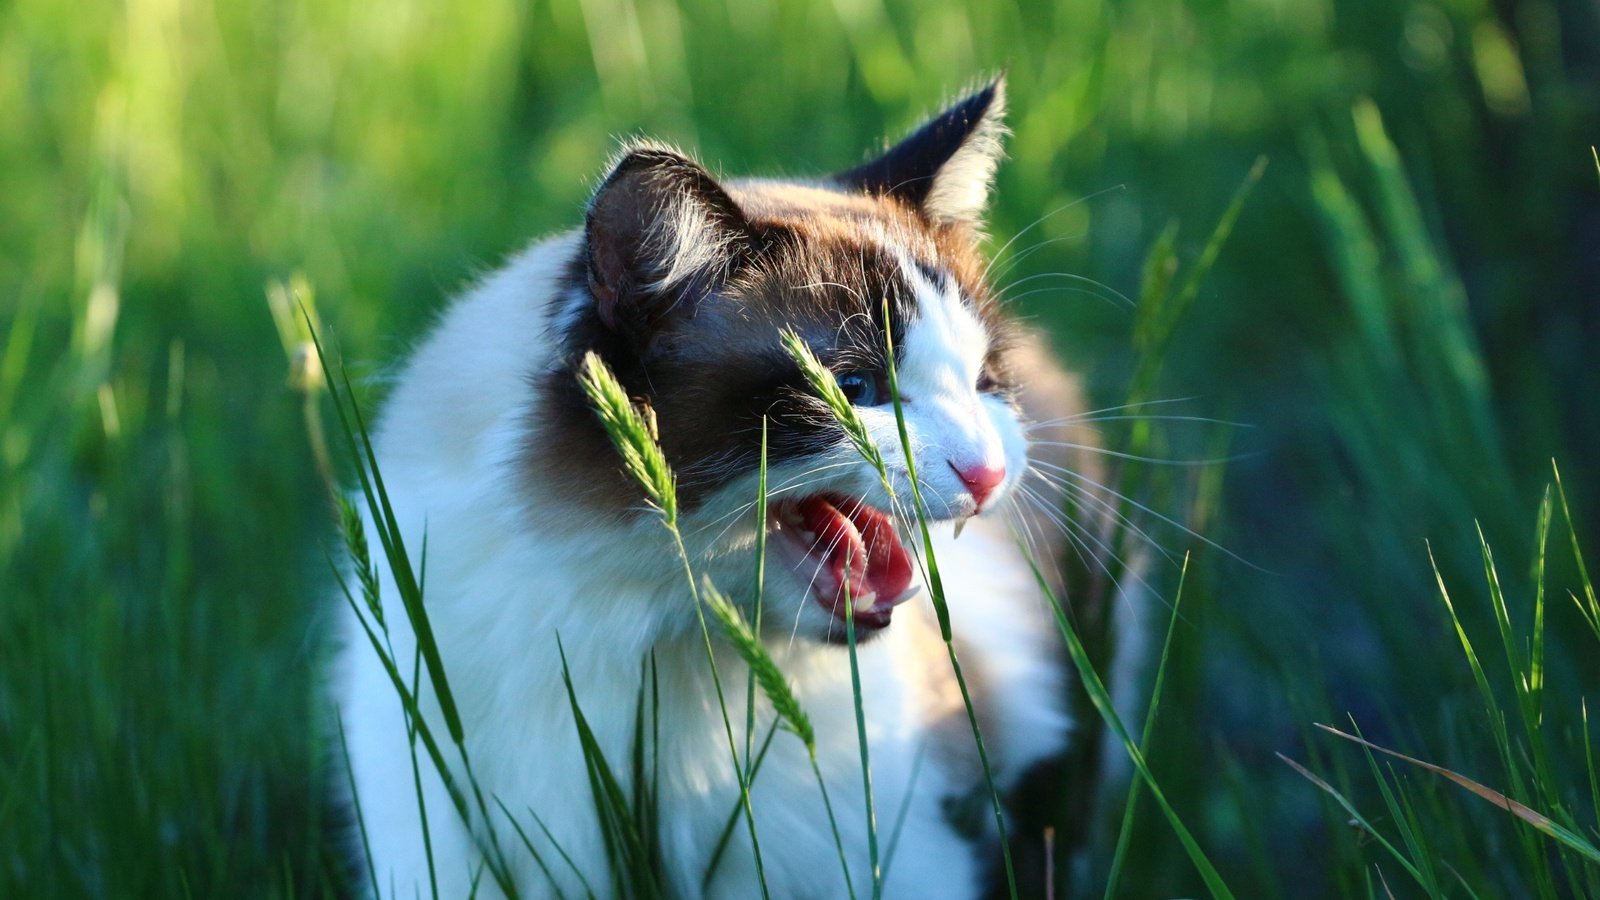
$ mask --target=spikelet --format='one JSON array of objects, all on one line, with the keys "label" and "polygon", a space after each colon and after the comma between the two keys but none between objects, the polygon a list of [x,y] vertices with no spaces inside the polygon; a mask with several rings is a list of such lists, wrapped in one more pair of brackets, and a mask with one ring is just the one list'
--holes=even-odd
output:
[{"label": "spikelet", "polygon": [[814,749],[814,729],[788,682],[757,637],[740,611],[706,578],[702,587],[702,595],[708,607],[721,625],[728,639],[755,675],[757,682],[788,729],[795,733],[809,749]]},{"label": "spikelet", "polygon": [[361,594],[369,612],[380,628],[384,628],[384,615],[379,590],[377,571],[371,557],[362,517],[347,495],[336,491],[333,496],[339,516],[340,531],[361,587]]},{"label": "spikelet", "polygon": [[825,367],[808,346],[792,328],[785,328],[780,334],[784,348],[799,366],[806,380],[821,397],[832,415],[863,457],[882,472],[883,466],[882,459],[855,407],[844,395],[831,371]]},{"label": "spikelet", "polygon": [[644,489],[651,502],[662,512],[668,523],[675,526],[677,519],[677,505],[673,474],[652,434],[652,429],[612,372],[593,351],[586,353],[579,375],[579,381],[623,461],[625,469]]}]

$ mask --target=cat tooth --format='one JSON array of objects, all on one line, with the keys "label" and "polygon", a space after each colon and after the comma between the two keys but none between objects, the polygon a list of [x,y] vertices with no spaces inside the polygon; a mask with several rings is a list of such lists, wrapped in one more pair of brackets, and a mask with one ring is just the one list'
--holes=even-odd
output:
[{"label": "cat tooth", "polygon": [[877,595],[875,591],[870,591],[853,598],[853,607],[856,612],[861,613],[865,613],[870,611],[876,603]]},{"label": "cat tooth", "polygon": [[953,527],[953,538],[959,539],[969,519],[965,518],[961,518],[956,520]]}]

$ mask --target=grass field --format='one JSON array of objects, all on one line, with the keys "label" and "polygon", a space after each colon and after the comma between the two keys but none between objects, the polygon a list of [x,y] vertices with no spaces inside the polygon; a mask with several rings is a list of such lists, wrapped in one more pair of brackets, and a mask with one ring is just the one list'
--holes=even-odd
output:
[{"label": "grass field", "polygon": [[[346,879],[332,842],[344,814],[323,804],[330,734],[319,679],[332,612],[327,557],[340,552],[265,288],[302,273],[341,354],[358,376],[380,375],[462,284],[535,236],[572,225],[617,136],[641,131],[685,145],[723,172],[811,173],[845,166],[986,72],[1009,71],[1013,133],[992,219],[993,247],[1030,228],[1008,251],[1017,301],[1087,378],[1096,408],[1159,398],[1173,422],[1109,422],[1108,447],[1208,465],[1142,465],[1123,472],[1144,526],[1174,560],[1193,552],[1148,759],[1163,791],[1237,896],[1562,896],[1600,893],[1596,863],[1447,779],[1315,729],[1322,722],[1472,777],[1548,815],[1590,845],[1600,841],[1586,706],[1600,680],[1600,633],[1573,548],[1600,559],[1600,176],[1600,10],[1585,0],[1334,3],[1330,0],[1078,0],[1009,4],[864,0],[552,0],[546,3],[139,0],[74,4],[16,0],[0,6],[0,731],[0,896],[319,896]],[[1120,896],[1190,896],[1206,889],[1166,819],[1145,802],[1117,870]],[[1116,818],[1086,823],[1093,852],[1076,885],[1097,893],[1113,866]],[[1558,462],[1577,540],[1555,496],[1545,556],[1535,525]],[[1210,238],[1262,156],[1268,162],[1220,247]],[[1349,800],[1367,826],[1281,759],[1299,761]],[[1479,531],[1494,551],[1504,605],[1487,580]],[[1179,566],[1164,562],[1154,578],[1170,595]],[[382,379],[362,380],[369,409]]]}]

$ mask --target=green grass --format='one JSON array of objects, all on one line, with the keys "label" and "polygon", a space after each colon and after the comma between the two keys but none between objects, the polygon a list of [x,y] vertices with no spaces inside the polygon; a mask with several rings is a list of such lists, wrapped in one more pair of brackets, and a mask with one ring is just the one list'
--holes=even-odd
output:
[{"label": "green grass", "polygon": [[[1363,817],[1337,789],[1284,755],[1284,761],[1330,796],[1429,897],[1452,896],[1458,887],[1474,891],[1469,875],[1483,860],[1461,857],[1467,850],[1452,841],[1441,841],[1435,829],[1456,812],[1450,800],[1418,789],[1390,768],[1381,769],[1373,752],[1400,761],[1459,786],[1491,807],[1503,831],[1508,824],[1517,838],[1511,858],[1518,877],[1504,889],[1520,889],[1545,897],[1595,894],[1600,888],[1600,832],[1595,829],[1595,781],[1585,702],[1545,715],[1543,657],[1545,642],[1546,547],[1553,515],[1551,491],[1547,489],[1539,509],[1530,585],[1533,596],[1531,620],[1513,623],[1492,551],[1480,535],[1485,583],[1505,664],[1505,671],[1486,670],[1442,575],[1435,570],[1441,599],[1460,644],[1462,662],[1471,672],[1489,727],[1487,737],[1473,742],[1480,751],[1493,751],[1499,761],[1497,775],[1506,788],[1495,789],[1461,772],[1384,747],[1365,739],[1352,719],[1353,734],[1319,723],[1319,730],[1361,746],[1400,844],[1392,843],[1369,817]],[[1570,507],[1562,506],[1583,597],[1593,597],[1594,587],[1585,570]],[[1517,702],[1519,728],[1510,728],[1503,695],[1509,691]],[[1571,598],[1584,608],[1576,592]]]},{"label": "green grass", "polygon": [[[322,799],[344,779],[319,680],[335,611],[326,558],[343,552],[307,433],[306,397],[285,383],[284,337],[261,292],[302,272],[371,412],[379,373],[423,330],[445,295],[533,236],[573,225],[615,134],[641,130],[689,145],[724,170],[803,173],[845,165],[982,72],[1009,69],[1014,129],[991,223],[995,249],[1026,228],[995,269],[1086,381],[1096,410],[1138,399],[1197,398],[1106,415],[1173,415],[1185,420],[1102,422],[1115,451],[1183,460],[1236,456],[1227,466],[1121,465],[1107,482],[1176,559],[1193,550],[1155,730],[1137,744],[1157,784],[1232,891],[1245,896],[1404,892],[1416,884],[1375,832],[1450,896],[1561,893],[1587,864],[1527,823],[1438,776],[1311,729],[1356,722],[1370,742],[1469,776],[1595,842],[1597,791],[1583,686],[1596,683],[1599,607],[1567,544],[1590,551],[1600,530],[1600,370],[1594,366],[1597,95],[1595,14],[1579,2],[1334,4],[1326,0],[974,3],[651,0],[399,5],[380,15],[343,3],[53,4],[21,0],[0,17],[0,571],[0,896],[322,896],[351,878],[329,837],[348,817]],[[1124,896],[1196,895],[1206,886],[1165,817],[1136,816],[1121,861]],[[1124,797],[1118,792],[1102,817],[1055,823],[1091,848],[1084,886],[1099,889],[1115,855]],[[1006,817],[1023,889],[1040,877],[1038,829],[1069,796]],[[1540,594],[1527,577],[1543,539],[1527,526],[1554,457],[1564,472]],[[1205,269],[1170,329],[1145,330],[1114,296],[1161,297]],[[1218,253],[1206,247],[1259,157],[1270,159]],[[1276,758],[1302,761],[1371,823],[1353,830],[1338,803]],[[1186,525],[1259,569],[1142,513],[1133,501]],[[1500,602],[1490,591],[1474,520],[1496,554]],[[1170,599],[1179,571],[1165,563],[1150,577]],[[1104,646],[1075,619],[1102,675]],[[1441,606],[1428,546],[1457,613]],[[1493,701],[1463,657],[1470,639]],[[357,484],[336,438],[334,463]]]},{"label": "green grass", "polygon": [[[643,413],[635,406],[616,377],[592,350],[585,357],[579,380],[629,474],[644,490],[673,540],[694,605],[725,734],[730,763],[739,785],[741,801],[761,896],[768,896],[762,853],[750,797],[750,783],[757,771],[752,761],[741,762],[705,610],[706,602],[678,526],[675,478]],[[642,861],[634,860],[626,867],[630,872],[645,868]],[[774,673],[767,672],[767,682],[772,685]],[[574,714],[578,714],[577,700],[573,700]],[[635,735],[635,747],[639,746],[641,736]],[[604,769],[603,760],[592,764]],[[785,704],[793,712],[798,706]],[[752,669],[759,675],[759,665]]]}]

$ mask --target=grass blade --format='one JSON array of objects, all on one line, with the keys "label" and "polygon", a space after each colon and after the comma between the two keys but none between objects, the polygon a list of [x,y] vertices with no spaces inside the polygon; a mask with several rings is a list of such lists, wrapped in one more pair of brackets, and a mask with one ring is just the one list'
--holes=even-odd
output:
[{"label": "grass blade", "polygon": [[[885,328],[886,369],[897,427],[914,502],[914,510],[924,549],[925,568],[931,599],[953,673],[960,691],[988,791],[1001,849],[1009,896],[1013,900],[1017,899],[1017,886],[1002,803],[969,689],[953,643],[948,606],[927,520],[927,514],[916,469],[914,448],[909,436],[898,381],[895,346],[891,329]],[[891,485],[880,456],[878,467],[886,489]],[[888,300],[885,296],[882,311],[884,323],[890,322]]]},{"label": "grass blade", "polygon": [[1310,782],[1331,797],[1363,831],[1374,839],[1421,885],[1426,887],[1427,883],[1416,866],[1373,826],[1346,797],[1332,785],[1289,757],[1281,753],[1274,753],[1277,757]]},{"label": "grass blade", "polygon": [[[417,751],[417,719],[413,719],[408,725],[408,741],[410,765],[427,870],[431,897],[435,900],[439,900],[439,887],[436,860],[433,849],[430,821],[422,782],[420,761]],[[413,677],[411,688],[411,696],[416,696],[420,673],[420,656],[414,660]]]},{"label": "grass blade", "polygon": [[1429,559],[1441,599],[1445,606],[1482,698],[1496,726],[1492,731],[1492,735],[1502,756],[1509,759],[1510,753],[1510,742],[1503,716],[1496,715],[1499,706],[1479,658],[1458,614],[1430,545],[1428,549]]},{"label": "grass blade", "polygon": [[[1502,588],[1491,548],[1479,524],[1477,531],[1486,580],[1488,585],[1496,623],[1500,634],[1523,729],[1533,760],[1535,789],[1540,792],[1556,783],[1548,763],[1545,742],[1539,726],[1540,718],[1535,677],[1536,669],[1542,669],[1542,660],[1536,663],[1531,659],[1524,664],[1510,617],[1509,607]],[[1538,579],[1537,590],[1538,597],[1535,614],[1536,629],[1532,642],[1532,651],[1542,654],[1543,592],[1543,569],[1544,537],[1547,532],[1550,509],[1547,490],[1542,506],[1536,554]],[[1513,780],[1513,788],[1519,790],[1517,770],[1508,763],[1507,772]],[[1541,801],[1548,802],[1553,798],[1541,797]]]},{"label": "grass blade", "polygon": [[1233,898],[1233,894],[1171,805],[1149,768],[1138,745],[1133,740],[1114,708],[1110,695],[1091,663],[1087,651],[1066,614],[1062,604],[1027,547],[1021,547],[1022,552],[1055,617],[1059,629],[1066,642],[1070,657],[1088,695],[1098,714],[1112,729],[1140,776],[1144,781],[1212,895],[1219,898]]},{"label": "grass blade", "polygon": [[815,748],[815,733],[811,722],[786,679],[737,608],[706,578],[703,583],[702,592],[706,605],[722,627],[725,636],[750,668],[753,676],[785,726],[797,736],[807,748]]},{"label": "grass blade", "polygon": [[1600,780],[1597,776],[1590,734],[1586,700],[1580,702],[1582,732],[1583,740],[1583,749],[1590,793],[1591,807],[1596,816],[1596,828],[1600,831]]},{"label": "grass blade", "polygon": [[[711,883],[716,873],[734,831],[743,816],[744,810],[742,798],[734,802],[726,817],[702,879],[701,887],[703,892],[709,892]],[[779,722],[775,720],[769,727],[760,747],[756,752],[753,764],[748,767],[750,773],[749,778],[752,783],[759,773],[768,751],[779,729]]]},{"label": "grass blade", "polygon": [[[1173,639],[1179,618],[1179,610],[1184,591],[1190,557],[1186,552],[1180,572],[1179,580],[1172,602],[1168,628],[1164,639],[1139,745],[1142,751],[1147,750],[1151,741],[1163,691],[1165,676]],[[1136,810],[1142,783],[1136,779],[1130,785],[1104,893],[1107,900],[1116,896],[1116,889],[1131,840]]]},{"label": "grass blade", "polygon": [[381,893],[372,857],[368,835],[356,785],[344,727],[340,716],[336,716],[341,752],[353,809],[361,842],[364,866],[373,897],[380,897]]},{"label": "grass blade", "polygon": [[[423,599],[423,586],[417,571],[412,568],[401,531],[386,488],[371,439],[347,373],[341,365],[339,382],[324,379],[357,473],[360,486],[416,644],[418,667],[425,664],[434,697],[475,800],[482,831],[473,827],[473,816],[450,772],[420,710],[417,691],[408,690],[395,667],[392,654],[386,653],[340,577],[340,586],[393,682],[417,735],[422,736],[431,761],[450,795],[462,822],[485,857],[492,876],[504,895],[515,900],[519,895],[503,855],[484,797],[472,772],[461,721]],[[300,309],[310,335],[318,365],[324,373],[330,371],[325,347],[307,308]],[[362,558],[353,560],[362,571],[364,581],[374,576],[371,560],[365,558],[365,534],[346,537],[347,546],[363,550]],[[364,583],[363,590],[373,590],[368,607],[381,610],[374,588]],[[426,564],[426,535],[423,537],[423,568]],[[336,514],[347,507],[336,504]],[[359,516],[349,520],[360,525]]]},{"label": "grass blade", "polygon": [[[516,834],[559,898],[564,898],[565,894],[560,888],[542,857],[521,825],[499,797],[495,797],[494,800],[506,818],[511,824]],[[578,877],[583,878],[580,871]],[[590,890],[590,897],[594,895]]]},{"label": "grass blade", "polygon": [[378,634],[360,613],[353,596],[335,568],[335,581],[361,626],[400,700],[408,723],[415,723],[415,734],[423,743],[424,748],[439,774],[453,805],[464,821],[469,821],[470,813],[465,797],[451,775],[439,744],[426,720],[420,715],[416,696],[410,689]]},{"label": "grass blade", "polygon": [[1579,609],[1595,634],[1596,638],[1600,641],[1600,597],[1597,597],[1595,586],[1586,565],[1576,532],[1576,526],[1557,464],[1552,458],[1552,467],[1557,494],[1560,500],[1569,538],[1583,593],[1583,602],[1574,593],[1573,598]]},{"label": "grass blade", "polygon": [[593,898],[597,896],[591,884],[582,870],[576,864],[560,843],[551,832],[537,812],[530,807],[528,811],[530,816],[557,853],[578,878],[583,886],[588,897]]},{"label": "grass blade", "polygon": [[[852,691],[857,730],[868,838],[868,843],[873,900],[879,900],[882,893],[882,880],[869,749],[866,729],[853,614],[844,615],[851,675]],[[849,585],[849,569],[847,561],[843,583],[845,594],[845,610],[853,609]]]},{"label": "grass blade", "polygon": [[[758,476],[758,492],[755,512],[756,522],[756,571],[754,589],[753,630],[758,636],[761,632],[764,606],[765,561],[767,542],[766,518],[768,514],[768,419],[763,415]],[[753,667],[747,674],[746,695],[746,734],[745,745],[746,781],[752,780],[752,743],[755,731],[755,671]]]},{"label": "grass blade", "polygon": [[672,539],[690,591],[723,724],[728,751],[738,785],[762,897],[768,896],[765,869],[751,803],[746,768],[740,761],[708,624],[705,617],[705,603],[698,586],[677,520],[677,502],[674,476],[655,438],[655,429],[629,398],[622,385],[597,354],[591,351],[585,354],[579,379],[613,445],[623,460],[624,468],[641,486],[657,509]]},{"label": "grass blade", "polygon": [[[758,683],[784,725],[799,738],[805,747],[824,803],[847,889],[851,898],[855,896],[847,859],[826,786],[818,765],[814,730],[811,722],[780,670],[736,607],[707,579],[704,585],[704,594],[708,606],[723,627],[724,633],[748,666],[753,680]],[[852,634],[854,625],[846,625]]]},{"label": "grass blade", "polygon": [[1522,803],[1459,773],[1378,745],[1363,738],[1320,723],[1316,727],[1336,736],[1441,776],[1485,800],[1509,812],[1538,831],[1568,847],[1593,862],[1600,863],[1600,849],[1580,834],[1560,824]]},{"label": "grass blade", "polygon": [[913,759],[910,774],[907,780],[906,792],[896,813],[896,817],[883,853],[882,868],[885,880],[891,869],[902,831],[907,818],[926,755],[927,744],[920,745]]},{"label": "grass blade", "polygon": [[631,889],[625,895],[635,897],[660,897],[662,893],[652,871],[648,868],[645,847],[625,794],[617,781],[578,701],[561,639],[557,635],[557,644],[562,664],[562,676],[581,747],[590,775],[592,799],[602,822],[602,830],[613,865],[614,878],[618,881],[626,874]]},{"label": "grass blade", "polygon": [[[441,712],[452,741],[458,745],[464,743],[464,731],[453,695],[450,690],[431,625],[422,607],[421,589],[400,536],[401,531],[382,480],[373,446],[346,372],[340,367],[342,391],[329,381],[329,393],[354,460],[363,493],[375,518],[378,534],[400,597],[406,609]],[[312,336],[320,365],[328,372],[328,361],[320,335],[313,331]]]}]

